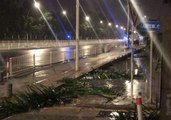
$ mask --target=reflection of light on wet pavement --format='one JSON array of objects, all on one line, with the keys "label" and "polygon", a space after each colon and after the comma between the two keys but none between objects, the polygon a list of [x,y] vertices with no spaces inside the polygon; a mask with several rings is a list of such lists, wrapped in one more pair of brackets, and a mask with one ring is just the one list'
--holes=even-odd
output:
[{"label": "reflection of light on wet pavement", "polygon": [[47,75],[48,74],[44,71],[38,71],[40,72],[35,72],[35,77],[46,77]]},{"label": "reflection of light on wet pavement", "polygon": [[115,117],[120,115],[119,114],[118,112],[111,112],[110,115],[109,119],[112,120],[116,120]]}]

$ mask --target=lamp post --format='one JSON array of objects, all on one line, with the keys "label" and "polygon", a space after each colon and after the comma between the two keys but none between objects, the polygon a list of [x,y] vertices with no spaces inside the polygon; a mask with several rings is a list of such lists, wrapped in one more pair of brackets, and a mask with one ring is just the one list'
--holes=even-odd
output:
[{"label": "lamp post", "polygon": [[64,9],[62,12],[63,15],[66,15],[67,13]]},{"label": "lamp post", "polygon": [[100,24],[103,24],[103,22],[104,21],[100,20]]},{"label": "lamp post", "polygon": [[40,8],[40,4],[39,3],[35,1],[34,4],[34,5],[36,8]]},{"label": "lamp post", "polygon": [[76,0],[76,44],[75,42],[76,49],[75,62],[75,71],[78,71],[79,69],[79,65],[78,67],[79,63],[79,0]]},{"label": "lamp post", "polygon": [[109,21],[108,26],[112,26],[112,22],[111,24]]}]

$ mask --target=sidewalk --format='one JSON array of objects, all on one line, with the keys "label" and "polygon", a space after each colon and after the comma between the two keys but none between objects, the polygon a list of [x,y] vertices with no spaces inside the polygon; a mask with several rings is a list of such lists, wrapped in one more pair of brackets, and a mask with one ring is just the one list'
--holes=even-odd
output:
[{"label": "sidewalk", "polygon": [[[111,103],[106,103],[106,101],[104,98],[96,96],[84,96],[76,100],[71,104],[67,105],[55,106],[47,108],[43,108],[37,111],[34,111],[15,115],[5,119],[6,120],[110,120],[110,116],[109,118],[110,113],[115,112],[118,110],[128,110],[133,109],[133,106],[131,105],[127,105],[123,106],[114,105],[110,102]],[[86,106],[84,105],[88,105],[91,101],[91,106]]]}]

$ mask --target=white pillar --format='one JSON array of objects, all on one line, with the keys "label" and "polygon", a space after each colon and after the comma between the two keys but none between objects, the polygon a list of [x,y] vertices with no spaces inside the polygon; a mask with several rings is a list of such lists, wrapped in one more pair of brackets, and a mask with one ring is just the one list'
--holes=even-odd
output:
[{"label": "white pillar", "polygon": [[12,75],[12,58],[10,58],[9,63],[9,73],[11,77]]},{"label": "white pillar", "polygon": [[78,71],[79,67],[79,0],[76,0],[76,50],[75,63],[75,71]]},{"label": "white pillar", "polygon": [[150,73],[149,86],[149,102],[152,103],[152,77],[153,63],[153,36],[154,38],[153,34],[154,35],[152,31],[151,33],[152,37],[150,41]]}]

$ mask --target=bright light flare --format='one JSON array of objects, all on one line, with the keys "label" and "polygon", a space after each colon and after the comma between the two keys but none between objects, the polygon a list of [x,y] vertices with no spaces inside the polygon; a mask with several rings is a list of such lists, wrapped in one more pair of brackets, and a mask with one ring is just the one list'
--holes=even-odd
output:
[{"label": "bright light flare", "polygon": [[40,8],[40,4],[39,3],[35,1],[34,4],[34,5],[36,8]]},{"label": "bright light flare", "polygon": [[86,16],[85,19],[86,21],[90,21],[90,17],[88,16]]},{"label": "bright light flare", "polygon": [[112,26],[112,22],[111,24],[109,21],[108,26]]},{"label": "bright light flare", "polygon": [[103,22],[104,21],[100,20],[100,24],[103,24]]},{"label": "bright light flare", "polygon": [[122,30],[125,28],[122,26],[119,28]]},{"label": "bright light flare", "polygon": [[67,13],[64,9],[62,13],[64,15],[66,15]]}]

